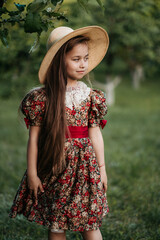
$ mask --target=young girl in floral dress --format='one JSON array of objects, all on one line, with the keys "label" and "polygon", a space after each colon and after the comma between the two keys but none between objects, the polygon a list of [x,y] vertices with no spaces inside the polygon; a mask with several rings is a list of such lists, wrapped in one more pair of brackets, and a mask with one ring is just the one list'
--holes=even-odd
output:
[{"label": "young girl in floral dress", "polygon": [[39,79],[42,87],[32,89],[23,99],[20,106],[21,111],[25,116],[24,120],[29,130],[29,137],[27,151],[27,168],[22,179],[10,210],[9,216],[14,219],[18,214],[22,214],[29,220],[48,227],[48,240],[66,240],[66,230],[79,231],[85,240],[101,240],[102,236],[99,228],[102,223],[102,218],[109,212],[106,193],[107,189],[107,177],[105,168],[104,151],[104,145],[100,127],[104,127],[107,121],[102,119],[107,112],[107,108],[105,95],[102,91],[93,89],[80,80],[95,67],[99,64],[107,52],[109,41],[108,36],[105,30],[98,26],[88,26],[76,30],[66,27],[59,27],[53,30],[50,35],[47,44],[48,50],[41,64],[39,71]]}]

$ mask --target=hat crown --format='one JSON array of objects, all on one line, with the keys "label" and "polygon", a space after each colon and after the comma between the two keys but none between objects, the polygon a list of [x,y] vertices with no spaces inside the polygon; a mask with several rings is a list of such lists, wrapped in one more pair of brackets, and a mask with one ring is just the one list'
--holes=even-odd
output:
[{"label": "hat crown", "polygon": [[58,27],[51,32],[48,39],[47,44],[47,50],[49,50],[52,45],[53,45],[58,41],[70,33],[74,31],[72,28],[66,27],[60,26],[62,27]]}]

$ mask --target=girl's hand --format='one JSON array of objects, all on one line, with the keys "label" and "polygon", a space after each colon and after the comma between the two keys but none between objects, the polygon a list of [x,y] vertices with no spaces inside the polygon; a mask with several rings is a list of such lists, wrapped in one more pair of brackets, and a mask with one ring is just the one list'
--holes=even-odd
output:
[{"label": "girl's hand", "polygon": [[30,190],[30,193],[34,193],[35,201],[36,206],[38,203],[37,196],[38,188],[39,188],[41,192],[45,192],[44,191],[41,181],[38,176],[28,176],[28,186]]},{"label": "girl's hand", "polygon": [[105,193],[107,190],[107,176],[106,172],[105,167],[101,167],[100,169],[101,179]]}]

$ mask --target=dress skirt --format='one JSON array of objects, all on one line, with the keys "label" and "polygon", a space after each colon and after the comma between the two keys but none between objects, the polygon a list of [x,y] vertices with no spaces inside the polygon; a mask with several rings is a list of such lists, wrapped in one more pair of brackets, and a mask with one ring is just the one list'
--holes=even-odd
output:
[{"label": "dress skirt", "polygon": [[14,219],[19,214],[23,214],[29,221],[33,221],[41,225],[43,225],[51,229],[58,229],[78,231],[91,230],[96,230],[102,225],[102,218],[109,212],[106,195],[101,180],[100,172],[91,142],[89,138],[68,139],[65,144],[67,167],[59,176],[48,175],[42,183],[44,189],[44,193],[39,190],[38,193],[38,204],[35,206],[34,199],[35,201],[33,194],[31,194],[27,185],[27,170],[22,179],[16,195],[9,216]]}]

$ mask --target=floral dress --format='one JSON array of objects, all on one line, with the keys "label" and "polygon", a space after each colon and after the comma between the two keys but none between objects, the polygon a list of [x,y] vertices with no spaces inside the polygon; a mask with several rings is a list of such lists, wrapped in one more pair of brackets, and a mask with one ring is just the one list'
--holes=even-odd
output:
[{"label": "floral dress", "polygon": [[[29,221],[33,221],[50,229],[59,229],[77,231],[92,230],[96,230],[101,226],[103,217],[109,212],[106,193],[104,190],[101,178],[100,171],[91,140],[89,137],[73,138],[69,137],[65,139],[65,157],[67,164],[65,170],[57,176],[51,174],[46,176],[42,182],[44,192],[38,191],[38,204],[35,205],[34,196],[30,192],[27,183],[27,169],[25,172],[19,186],[11,208],[9,213],[9,217],[14,218],[19,214],[23,214]],[[107,108],[105,94],[99,90],[94,90],[81,81],[80,80],[75,88],[68,88],[66,91],[66,101],[65,99],[66,110],[67,126],[73,126],[88,127],[105,126],[106,120],[102,120],[104,116],[107,112]],[[35,126],[41,126],[43,119],[43,115],[45,111],[45,105],[46,97],[44,88],[36,88],[28,93],[22,101],[22,111],[26,118],[25,119],[26,125]]]}]

